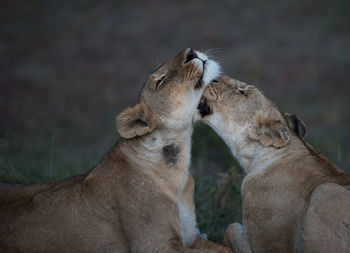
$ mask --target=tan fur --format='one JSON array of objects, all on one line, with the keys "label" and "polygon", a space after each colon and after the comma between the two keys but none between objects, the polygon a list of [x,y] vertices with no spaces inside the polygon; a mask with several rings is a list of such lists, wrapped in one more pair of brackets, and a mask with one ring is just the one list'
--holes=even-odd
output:
[{"label": "tan fur", "polygon": [[117,119],[117,127],[121,136],[124,138],[132,138],[136,136],[142,136],[148,133],[153,131],[155,127],[151,112],[146,105],[142,101],[133,108],[128,108],[119,115]]},{"label": "tan fur", "polygon": [[256,140],[260,141],[262,145],[267,147],[272,146],[279,148],[285,146],[289,141],[289,136],[287,132],[288,126],[277,120],[270,119],[268,118],[264,118],[263,114],[260,110],[255,117],[255,125],[252,126],[249,137]]},{"label": "tan fur", "polygon": [[[294,115],[284,113],[281,109],[254,86],[248,85],[225,76],[208,86],[203,95],[202,101],[206,100],[207,105],[211,108],[212,113],[203,117],[203,121],[210,125],[223,138],[243,167],[247,174],[242,185],[243,215],[242,219],[243,225],[236,223],[230,225],[226,231],[225,242],[239,252],[350,252],[350,176],[343,171],[325,157],[316,151],[301,138],[306,134],[305,124]],[[213,88],[217,95],[217,100],[211,100]]]},{"label": "tan fur", "polygon": [[196,237],[196,225],[195,210],[193,201],[194,185],[192,177],[189,173],[191,138],[195,111],[206,84],[196,90],[195,86],[201,77],[212,80],[217,75],[218,65],[208,59],[204,71],[202,61],[197,58],[185,63],[189,50],[185,50],[168,62],[157,69],[148,79],[141,94],[139,103],[133,108],[126,109],[118,117],[118,130],[123,138],[114,146],[88,174],[61,181],[30,186],[0,185],[0,252],[176,252],[232,252],[230,249]]}]

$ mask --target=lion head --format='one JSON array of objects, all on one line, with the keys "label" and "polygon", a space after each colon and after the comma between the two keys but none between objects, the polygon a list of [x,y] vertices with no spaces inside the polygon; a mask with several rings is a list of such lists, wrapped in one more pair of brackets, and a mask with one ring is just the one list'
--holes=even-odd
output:
[{"label": "lion head", "polygon": [[163,127],[175,130],[182,130],[192,125],[197,106],[205,88],[219,73],[220,67],[215,61],[211,60],[203,53],[190,49],[185,49],[169,61],[159,66],[147,79],[140,95],[139,102],[132,108],[125,109],[117,118],[118,131],[123,138],[132,138],[136,136],[141,136],[153,131],[154,129]]},{"label": "lion head", "polygon": [[198,108],[202,119],[215,130],[220,134],[224,132],[233,136],[244,136],[259,142],[264,146],[272,146],[278,148],[286,146],[290,139],[290,134],[296,134],[301,137],[305,137],[306,131],[304,123],[294,115],[282,112],[278,106],[273,101],[268,98],[256,87],[231,78],[227,76],[223,76],[214,81],[206,88]]}]

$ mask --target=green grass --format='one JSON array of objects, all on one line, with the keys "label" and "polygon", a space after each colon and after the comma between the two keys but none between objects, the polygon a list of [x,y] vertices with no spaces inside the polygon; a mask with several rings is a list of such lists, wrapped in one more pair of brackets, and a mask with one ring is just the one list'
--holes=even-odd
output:
[{"label": "green grass", "polygon": [[221,174],[218,181],[214,181],[206,178],[196,179],[196,186],[195,199],[198,227],[202,233],[206,233],[209,239],[213,241],[222,243],[225,230],[228,225],[234,222],[241,222],[241,203],[240,186],[242,177],[242,174],[237,174],[233,167],[229,172]]},{"label": "green grass", "polygon": [[237,162],[233,157],[229,149],[220,137],[209,127],[203,124],[197,124],[193,136],[192,161],[191,170],[194,176],[196,183],[195,200],[198,225],[202,233],[206,233],[209,239],[216,242],[222,242],[224,233],[227,226],[232,223],[241,221],[241,205],[240,188],[243,175],[242,170]]}]

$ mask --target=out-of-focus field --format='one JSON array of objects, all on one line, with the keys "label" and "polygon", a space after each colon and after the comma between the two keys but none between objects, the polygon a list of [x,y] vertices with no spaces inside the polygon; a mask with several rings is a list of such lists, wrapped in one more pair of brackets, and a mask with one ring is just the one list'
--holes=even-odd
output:
[{"label": "out-of-focus field", "polygon": [[[0,182],[33,183],[59,179],[87,172],[119,138],[115,125],[115,117],[125,107],[134,105],[145,79],[156,65],[170,58],[183,48],[190,47],[200,50],[216,49],[212,56],[222,63],[224,73],[241,80],[256,85],[277,102],[285,111],[299,115],[306,123],[308,130],[307,141],[346,171],[350,173],[350,4],[349,0],[239,1],[212,1],[208,0],[180,1],[129,1],[125,0],[83,1],[6,0],[0,2]],[[232,222],[240,220],[240,183],[244,175],[225,145],[209,127],[197,125],[193,139],[193,160],[191,169],[196,179],[196,200],[199,225],[202,231],[208,233],[210,239],[221,242],[223,230]]]}]

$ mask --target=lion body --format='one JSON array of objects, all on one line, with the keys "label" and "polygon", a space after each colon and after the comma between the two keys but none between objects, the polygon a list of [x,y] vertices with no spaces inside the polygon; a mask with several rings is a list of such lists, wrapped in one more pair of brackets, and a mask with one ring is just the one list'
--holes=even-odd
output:
[{"label": "lion body", "polygon": [[285,155],[278,159],[259,173],[252,176],[248,174],[242,186],[243,211],[243,225],[245,229],[246,238],[249,242],[250,249],[241,249],[241,252],[293,252],[348,252],[350,248],[350,242],[349,237],[350,229],[347,225],[350,221],[350,192],[342,185],[324,182],[327,172],[321,170],[318,159],[310,155],[307,150],[296,152],[293,147],[302,148],[302,145],[291,145]]},{"label": "lion body", "polygon": [[117,118],[119,132],[123,138],[102,159],[88,174],[60,181],[24,187],[0,185],[0,252],[116,252],[120,253],[139,252],[190,253],[209,252],[233,252],[229,249],[197,237],[195,209],[193,201],[194,189],[193,179],[189,172],[193,118],[199,101],[205,87],[211,79],[215,78],[218,72],[218,65],[199,52],[187,49],[159,68],[149,77],[141,93],[139,102],[135,107],[125,109]]},{"label": "lion body", "polygon": [[226,231],[225,242],[238,252],[325,252],[350,253],[350,176],[343,171],[325,157],[317,152],[302,139],[306,132],[304,124],[296,116],[286,114],[274,103],[255,87],[227,77],[222,77],[206,88],[202,100],[207,104],[201,106],[211,113],[201,117],[209,125],[222,137],[242,166],[246,173],[241,189],[242,199],[242,225],[237,223],[231,224]]},{"label": "lion body", "polygon": [[[93,252],[104,251],[127,252],[127,248],[123,247],[126,243],[121,241],[122,235],[119,227],[115,225],[118,218],[118,212],[107,212],[98,204],[94,195],[85,180],[86,177],[80,177],[78,181],[69,179],[57,183],[48,188],[45,184],[42,189],[31,196],[27,195],[23,198],[13,201],[0,202],[0,221],[1,225],[0,232],[0,247],[3,252],[57,252],[59,248],[64,252],[70,251],[75,252]],[[40,189],[40,184],[36,186]]]}]

